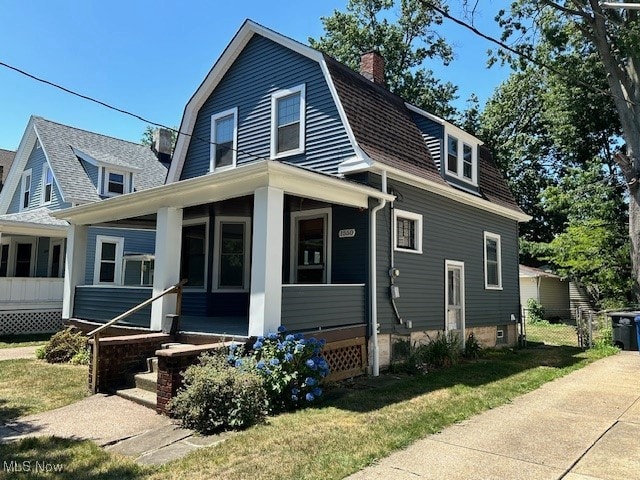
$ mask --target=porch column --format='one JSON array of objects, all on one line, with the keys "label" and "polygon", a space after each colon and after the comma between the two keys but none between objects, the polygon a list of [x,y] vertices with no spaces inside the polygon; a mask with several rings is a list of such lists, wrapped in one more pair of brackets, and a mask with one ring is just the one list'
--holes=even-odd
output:
[{"label": "porch column", "polygon": [[62,318],[66,320],[73,317],[73,311],[76,285],[84,284],[86,269],[88,226],[71,224],[68,228],[67,233],[67,246],[65,256],[65,261],[64,288]]},{"label": "porch column", "polygon": [[276,332],[281,323],[282,275],[283,223],[284,190],[271,187],[261,187],[254,192],[254,205],[251,280],[249,315],[249,336],[257,336],[264,335],[270,332]]},{"label": "porch column", "polygon": [[[171,207],[160,208],[157,214],[155,249],[155,264],[152,295],[155,296],[167,288],[179,282],[180,278],[181,247],[183,210]],[[152,303],[150,329],[160,331],[163,320],[167,314],[174,314],[176,307],[176,294],[170,294],[162,297]]]}]

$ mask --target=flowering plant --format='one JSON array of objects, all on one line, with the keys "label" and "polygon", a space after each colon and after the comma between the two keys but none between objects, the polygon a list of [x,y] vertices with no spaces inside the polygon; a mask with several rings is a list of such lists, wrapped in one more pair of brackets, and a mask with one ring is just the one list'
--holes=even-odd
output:
[{"label": "flowering plant", "polygon": [[280,411],[289,410],[313,402],[324,393],[319,382],[329,374],[329,366],[325,359],[321,357],[321,351],[325,341],[312,338],[306,338],[301,334],[288,334],[285,328],[281,326],[277,332],[256,339],[249,357],[244,357],[242,349],[231,346],[228,359],[229,363],[238,367],[246,367],[252,365],[263,380],[269,399],[270,412],[274,413]]}]

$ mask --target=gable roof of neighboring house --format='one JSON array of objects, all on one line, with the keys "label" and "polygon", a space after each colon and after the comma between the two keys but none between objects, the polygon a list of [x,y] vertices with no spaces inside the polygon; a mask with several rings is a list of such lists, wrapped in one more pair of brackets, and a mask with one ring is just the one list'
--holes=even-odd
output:
[{"label": "gable roof of neighboring house", "polygon": [[0,178],[0,185],[4,185],[14,159],[16,153],[17,152],[3,149],[0,149],[0,164],[3,168],[2,176]]},{"label": "gable roof of neighboring house", "polygon": [[424,188],[464,203],[484,208],[520,221],[527,221],[531,218],[521,210],[515,201],[502,175],[493,162],[487,149],[482,149],[479,158],[479,194],[475,194],[450,184],[443,179],[429,152],[422,136],[410,113],[412,107],[386,89],[370,81],[329,56],[251,21],[247,19],[185,107],[173,161],[167,179],[168,184],[179,180],[194,129],[199,110],[254,35],[260,35],[317,62],[322,71],[356,155],[353,159],[345,160],[340,171],[344,173],[367,170],[377,172],[388,169],[390,174],[401,175]]},{"label": "gable roof of neighboring house", "polygon": [[525,278],[535,278],[539,277],[554,278],[561,279],[561,277],[543,269],[521,265],[519,265],[519,276]]},{"label": "gable roof of neighboring house", "polygon": [[7,182],[7,192],[0,197],[0,213],[6,213],[11,199],[19,185],[19,180],[36,141],[40,142],[63,200],[70,203],[86,203],[102,200],[97,190],[84,168],[80,158],[96,165],[123,169],[135,172],[135,190],[143,190],[163,184],[166,177],[167,168],[160,163],[149,147],[50,121],[38,116],[32,116],[23,137]]}]

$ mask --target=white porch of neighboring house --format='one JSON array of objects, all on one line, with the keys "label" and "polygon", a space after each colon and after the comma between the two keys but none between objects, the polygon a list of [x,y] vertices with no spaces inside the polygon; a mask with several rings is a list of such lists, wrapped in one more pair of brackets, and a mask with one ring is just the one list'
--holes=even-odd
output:
[{"label": "white porch of neighboring house", "polygon": [[54,332],[62,327],[62,313],[64,261],[68,222],[52,218],[46,208],[36,210],[0,216],[0,335]]},{"label": "white porch of neighboring house", "polygon": [[[92,204],[56,212],[55,217],[70,221],[67,252],[63,319],[82,319],[92,312],[92,305],[98,305],[104,317],[89,319],[101,324],[179,282],[183,276],[189,281],[182,292],[180,331],[243,337],[265,335],[283,325],[290,331],[316,331],[358,327],[362,337],[367,334],[368,310],[369,206],[394,197],[367,186],[271,161],[261,161],[230,170],[178,182]],[[136,288],[119,285],[85,285],[87,235],[89,226],[130,226],[132,221],[156,230],[153,287]],[[169,294],[155,301],[150,310],[139,312],[132,324],[144,325],[141,321],[146,314],[150,331],[160,330],[166,315],[176,313],[176,294]],[[336,264],[342,262],[340,252],[356,246],[356,241],[358,281],[353,281],[348,270]],[[338,228],[347,233],[338,235]]]}]

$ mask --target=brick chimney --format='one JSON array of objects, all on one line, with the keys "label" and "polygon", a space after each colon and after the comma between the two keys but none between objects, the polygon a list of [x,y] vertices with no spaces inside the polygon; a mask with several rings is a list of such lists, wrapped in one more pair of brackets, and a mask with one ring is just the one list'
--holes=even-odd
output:
[{"label": "brick chimney", "polygon": [[384,75],[384,59],[377,51],[372,51],[361,55],[360,74],[376,84],[384,86],[385,82]]},{"label": "brick chimney", "polygon": [[172,133],[170,130],[163,128],[158,128],[153,133],[153,142],[151,147],[160,162],[168,166],[171,162],[172,150],[173,147],[172,142]]}]

